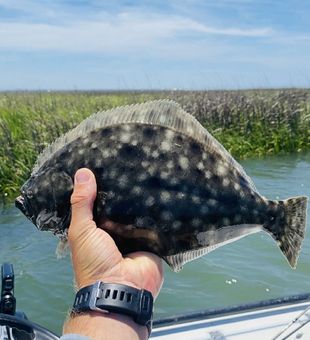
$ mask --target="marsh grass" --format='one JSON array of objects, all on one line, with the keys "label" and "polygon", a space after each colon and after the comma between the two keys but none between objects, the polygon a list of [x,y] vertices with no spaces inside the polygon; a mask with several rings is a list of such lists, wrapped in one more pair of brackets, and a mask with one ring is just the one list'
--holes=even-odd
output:
[{"label": "marsh grass", "polygon": [[0,94],[0,200],[7,197],[10,198],[17,194],[22,183],[28,178],[37,157],[43,149],[58,137],[75,126],[81,121],[92,113],[118,106],[141,102],[151,99],[155,96],[147,93],[73,93],[32,93],[25,92],[21,93],[4,93]]},{"label": "marsh grass", "polygon": [[261,157],[267,155],[305,151],[310,149],[310,90],[262,90],[258,91],[231,91],[191,92],[174,94],[174,98],[189,112],[195,116],[236,158]]},{"label": "marsh grass", "polygon": [[290,152],[298,152],[310,149],[310,90],[264,90],[258,91],[163,92],[122,92],[118,93],[82,92],[34,92],[0,93],[0,198],[12,198],[17,194],[21,185],[29,176],[36,159],[40,152],[50,143],[62,134],[75,126],[86,117],[92,113],[121,105],[136,103],[159,98],[170,98],[180,103],[184,109],[191,113],[237,158],[253,157]]}]

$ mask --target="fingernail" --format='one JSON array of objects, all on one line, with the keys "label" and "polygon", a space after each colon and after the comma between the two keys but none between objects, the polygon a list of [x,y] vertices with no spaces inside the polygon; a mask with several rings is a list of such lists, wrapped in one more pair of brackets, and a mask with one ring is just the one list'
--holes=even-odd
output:
[{"label": "fingernail", "polygon": [[88,171],[78,170],[75,176],[75,179],[76,183],[82,184],[83,183],[87,183],[90,179],[90,173]]}]

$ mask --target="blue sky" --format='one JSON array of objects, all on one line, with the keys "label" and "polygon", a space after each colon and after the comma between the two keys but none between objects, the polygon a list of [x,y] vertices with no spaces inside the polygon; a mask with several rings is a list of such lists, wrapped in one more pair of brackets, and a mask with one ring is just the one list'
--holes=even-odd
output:
[{"label": "blue sky", "polygon": [[310,0],[304,0],[162,0],[112,0],[108,1],[90,0],[0,0],[0,90],[29,89],[114,89],[118,90],[171,88],[198,89],[277,87],[310,87]]}]

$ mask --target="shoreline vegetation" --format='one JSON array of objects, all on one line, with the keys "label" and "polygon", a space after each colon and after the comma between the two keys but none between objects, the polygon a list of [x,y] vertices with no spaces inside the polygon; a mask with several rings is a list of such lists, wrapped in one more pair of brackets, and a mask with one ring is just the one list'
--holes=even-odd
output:
[{"label": "shoreline vegetation", "polygon": [[36,159],[40,152],[55,139],[75,126],[85,118],[94,112],[103,111],[114,107],[159,99],[172,99],[179,103],[185,110],[194,115],[209,132],[221,142],[232,155],[238,159],[305,151],[310,150],[310,89],[277,89],[271,90],[200,91],[120,91],[102,92],[98,91],[72,92],[0,92],[0,201],[9,201],[18,195],[20,187],[29,176]]}]

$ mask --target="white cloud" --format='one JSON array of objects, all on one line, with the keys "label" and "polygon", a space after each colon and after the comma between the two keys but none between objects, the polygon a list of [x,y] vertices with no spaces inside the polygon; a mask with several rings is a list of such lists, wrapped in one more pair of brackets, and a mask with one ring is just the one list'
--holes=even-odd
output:
[{"label": "white cloud", "polygon": [[0,23],[0,49],[5,50],[34,51],[50,50],[64,52],[113,52],[128,51],[143,48],[150,48],[155,49],[163,44],[169,44],[174,41],[178,41],[178,38],[182,35],[188,34],[192,37],[207,37],[211,35],[217,35],[233,37],[267,37],[273,35],[273,30],[267,27],[243,29],[235,27],[226,28],[212,27],[184,17],[179,16],[157,15],[131,13],[121,13],[113,17],[107,14],[102,14],[93,21],[72,21],[65,24],[30,23],[8,22],[4,22]]}]

